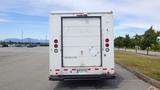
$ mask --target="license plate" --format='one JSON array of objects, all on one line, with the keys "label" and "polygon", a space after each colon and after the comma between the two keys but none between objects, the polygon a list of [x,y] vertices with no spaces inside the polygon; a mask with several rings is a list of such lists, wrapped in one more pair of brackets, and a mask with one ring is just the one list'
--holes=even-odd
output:
[{"label": "license plate", "polygon": [[88,72],[87,71],[87,69],[78,69],[77,71],[80,73]]}]

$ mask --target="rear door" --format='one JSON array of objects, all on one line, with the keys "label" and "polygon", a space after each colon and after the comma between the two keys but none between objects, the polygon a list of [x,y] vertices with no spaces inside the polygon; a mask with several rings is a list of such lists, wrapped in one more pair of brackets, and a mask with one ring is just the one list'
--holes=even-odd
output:
[{"label": "rear door", "polygon": [[62,36],[62,65],[65,66],[101,66],[102,62],[102,58],[101,53],[102,55],[101,48],[102,48],[101,43],[101,17],[97,16],[89,16],[87,17],[62,17],[62,32],[61,30]]}]

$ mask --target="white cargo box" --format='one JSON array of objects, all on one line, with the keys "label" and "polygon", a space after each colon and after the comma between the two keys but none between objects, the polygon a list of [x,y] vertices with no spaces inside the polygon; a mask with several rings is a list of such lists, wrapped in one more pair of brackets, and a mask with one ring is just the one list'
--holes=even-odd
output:
[{"label": "white cargo box", "polygon": [[107,78],[114,77],[114,55],[113,34],[113,17],[112,12],[54,12],[50,14],[50,44],[49,52],[50,50],[49,64],[50,80],[65,80],[88,79],[102,79]]}]

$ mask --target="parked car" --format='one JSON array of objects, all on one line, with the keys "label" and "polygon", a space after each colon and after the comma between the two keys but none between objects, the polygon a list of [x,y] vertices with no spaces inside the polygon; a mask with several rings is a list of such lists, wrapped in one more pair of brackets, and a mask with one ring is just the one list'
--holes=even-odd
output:
[{"label": "parked car", "polygon": [[20,44],[16,44],[15,47],[22,47],[22,45]]},{"label": "parked car", "polygon": [[34,44],[28,44],[27,47],[30,48],[36,47],[36,45]]},{"label": "parked car", "polygon": [[3,44],[2,47],[8,47],[8,45],[7,44]]}]

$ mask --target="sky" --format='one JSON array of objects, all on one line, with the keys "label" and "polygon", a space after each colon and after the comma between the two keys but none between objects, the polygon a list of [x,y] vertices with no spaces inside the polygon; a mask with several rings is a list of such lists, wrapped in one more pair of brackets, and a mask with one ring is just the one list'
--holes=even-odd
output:
[{"label": "sky", "polygon": [[143,34],[145,30],[146,30],[152,26],[156,31],[160,31],[160,0],[0,0],[0,40],[2,40],[8,38],[21,38],[21,34],[23,31],[23,37],[25,38],[46,39],[47,36],[48,38],[49,27],[48,20],[48,16],[51,11],[103,11],[113,11],[114,17],[114,33],[115,37],[120,36],[124,36],[128,33],[131,37],[132,36],[136,34]]}]

